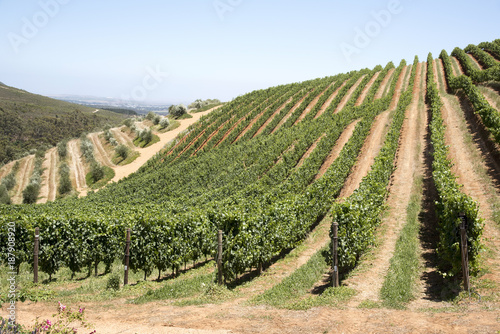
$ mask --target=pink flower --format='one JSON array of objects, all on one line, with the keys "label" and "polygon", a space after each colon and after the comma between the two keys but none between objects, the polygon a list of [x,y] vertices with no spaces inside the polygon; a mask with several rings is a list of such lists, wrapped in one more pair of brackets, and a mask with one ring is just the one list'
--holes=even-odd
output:
[{"label": "pink flower", "polygon": [[83,313],[85,309],[85,307],[81,308],[79,310],[80,313]]},{"label": "pink flower", "polygon": [[65,310],[66,308],[67,307],[60,302],[58,302],[59,304],[59,311],[61,312]]},{"label": "pink flower", "polygon": [[52,324],[51,321],[47,319],[46,322],[47,326],[49,326],[49,328]]}]

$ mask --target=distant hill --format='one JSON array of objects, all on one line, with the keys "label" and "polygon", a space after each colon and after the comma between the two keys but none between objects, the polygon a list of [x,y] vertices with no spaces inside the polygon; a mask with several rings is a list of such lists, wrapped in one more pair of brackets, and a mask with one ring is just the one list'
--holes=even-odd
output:
[{"label": "distant hill", "polygon": [[100,110],[50,98],[35,94],[0,83],[0,162],[7,162],[24,152],[34,148],[38,148],[43,145],[54,145],[63,139],[79,136],[82,132],[89,131],[102,127],[107,124],[116,125],[128,116],[106,110]]}]

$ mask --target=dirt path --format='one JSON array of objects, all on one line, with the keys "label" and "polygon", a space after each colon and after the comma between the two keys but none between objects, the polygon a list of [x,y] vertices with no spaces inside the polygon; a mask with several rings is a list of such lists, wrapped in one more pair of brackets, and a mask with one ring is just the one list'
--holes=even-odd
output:
[{"label": "dirt path", "polygon": [[323,105],[315,116],[314,119],[319,118],[327,109],[331,104],[335,98],[338,94],[339,91],[346,85],[348,80],[345,80],[340,87],[336,89]]},{"label": "dirt path", "polygon": [[357,161],[345,183],[340,193],[339,198],[348,198],[359,186],[363,177],[367,175],[370,170],[375,158],[382,147],[385,137],[390,125],[390,115],[397,105],[400,95],[405,73],[405,71],[401,71],[396,87],[396,90],[391,105],[388,110],[383,112],[376,117],[373,125],[368,136],[365,141]]},{"label": "dirt path", "polygon": [[114,138],[118,141],[118,143],[125,145],[132,148],[135,148],[135,144],[134,146],[132,139],[126,134],[121,131],[124,127],[123,125],[122,127],[118,128],[114,128],[110,129],[111,133],[112,133]]},{"label": "dirt path", "polygon": [[272,134],[278,130],[291,116],[293,113],[302,103],[309,95],[312,92],[308,92],[308,93],[304,95],[302,99],[297,102],[290,110],[287,115],[284,116],[281,120],[276,126],[271,133]]},{"label": "dirt path", "polygon": [[350,139],[354,131],[356,126],[360,120],[356,120],[347,126],[337,141],[336,145],[334,147],[323,163],[315,177],[315,181],[325,174],[328,169],[338,156],[344,146]]},{"label": "dirt path", "polygon": [[13,167],[16,162],[17,161],[12,161],[4,165],[0,170],[0,181],[6,176],[10,173]]},{"label": "dirt path", "polygon": [[395,68],[391,68],[393,69],[390,69],[385,77],[382,81],[380,86],[374,97],[374,101],[383,97],[387,87],[393,76],[395,71]]},{"label": "dirt path", "polygon": [[94,146],[94,154],[97,161],[103,165],[106,166],[113,168],[115,166],[111,160],[103,145],[99,136],[102,133],[92,133],[88,135],[89,140],[90,139]]},{"label": "dirt path", "polygon": [[457,58],[452,56],[451,59],[452,65],[454,64],[454,66],[452,66],[454,74],[455,76],[459,76],[464,74],[462,67],[460,63]]},{"label": "dirt path", "polygon": [[307,159],[317,146],[321,140],[322,138],[326,136],[326,134],[324,133],[314,141],[314,142],[303,155],[300,159],[296,166],[296,168],[300,168],[303,164],[306,159]]},{"label": "dirt path", "polygon": [[199,146],[191,156],[197,155],[196,154],[197,152],[203,149],[206,145],[214,136],[218,134],[218,133],[227,123],[231,121],[232,118],[229,119],[221,124],[215,131],[213,131],[203,143],[203,144]]},{"label": "dirt path", "polygon": [[300,116],[297,119],[294,124],[295,125],[297,124],[306,117],[307,114],[312,111],[313,108],[315,107],[319,100],[331,86],[335,84],[335,82],[332,82],[331,84],[327,86],[327,88],[318,94],[310,103],[304,110]]},{"label": "dirt path", "polygon": [[380,71],[376,73],[375,73],[366,85],[363,90],[355,104],[355,106],[357,106],[361,105],[364,101],[369,91],[373,84],[376,80],[377,79],[381,72]]},{"label": "dirt path", "polygon": [[269,105],[265,108],[264,108],[262,112],[261,112],[253,118],[250,122],[236,138],[233,142],[234,143],[236,142],[248,132],[253,126],[265,113],[269,108],[272,105]]},{"label": "dirt path", "polygon": [[21,160],[20,167],[18,172],[16,176],[16,185],[14,188],[14,194],[11,199],[13,204],[22,204],[23,200],[23,195],[22,193],[28,184],[34,168],[34,164],[35,156],[33,155],[29,155]]},{"label": "dirt path", "polygon": [[199,120],[203,116],[208,114],[219,106],[203,112],[191,114],[193,117],[188,119],[180,120],[180,126],[172,131],[156,134],[160,137],[160,141],[146,148],[138,148],[137,150],[140,154],[140,156],[130,164],[123,166],[117,166],[114,168],[115,172],[115,176],[111,181],[117,182],[123,178],[135,172],[166,145],[170,141],[175,139],[180,132],[184,131],[192,124]]},{"label": "dirt path", "polygon": [[77,139],[73,139],[68,142],[68,155],[71,161],[70,164],[70,177],[73,181],[73,185],[74,189],[82,195],[82,192],[87,188],[86,181],[86,169],[82,159],[82,156],[79,145],[80,141]]},{"label": "dirt path", "polygon": [[335,114],[342,110],[350,99],[352,95],[357,88],[360,84],[366,75],[362,75],[356,82],[348,91],[336,108],[334,112],[334,114]]},{"label": "dirt path", "polygon": [[264,123],[258,130],[254,135],[252,138],[258,135],[263,132],[265,128],[269,125],[276,116],[277,115],[293,100],[293,97],[290,97],[289,99],[278,108],[276,110]]},{"label": "dirt path", "polygon": [[[494,155],[499,152],[491,152],[486,144],[478,133],[477,125],[471,122],[472,108],[465,99],[459,100],[457,96],[443,93],[446,87],[439,83],[443,101],[442,116],[446,125],[445,138],[446,143],[449,147],[449,157],[453,162],[452,172],[458,177],[457,182],[463,185],[463,191],[479,203],[479,212],[481,217],[485,219],[485,225],[483,237],[483,241],[495,255],[486,255],[485,263],[493,270],[487,274],[482,278],[489,279],[500,285],[500,233],[499,228],[494,221],[495,204],[490,202],[491,196],[500,197],[500,186],[494,178],[500,176],[500,166]],[[472,132],[472,144],[468,143],[467,132]]]},{"label": "dirt path", "polygon": [[57,148],[55,147],[49,150],[48,150],[45,156],[45,160],[42,165],[43,170],[44,169],[42,177],[43,182],[40,190],[39,199],[36,203],[40,204],[55,200],[57,192],[58,158]]},{"label": "dirt path", "polygon": [[[172,306],[163,301],[139,305],[127,303],[124,298],[113,302],[93,303],[83,303],[89,321],[94,324],[98,334],[132,334],[136,333],[173,334],[185,333],[198,334],[236,333],[243,334],[267,333],[274,334],[321,333],[438,333],[464,334],[469,333],[497,333],[499,326],[496,312],[484,310],[482,305],[470,306],[465,311],[436,313],[428,311],[373,309],[348,309],[320,307],[305,311],[282,310],[273,308],[223,304],[179,307]],[[33,324],[35,317],[40,316],[40,320],[50,318],[55,311],[56,304],[44,302],[34,304],[26,302],[17,304],[20,324]],[[7,314],[5,305],[2,313]]]},{"label": "dirt path", "polygon": [[476,66],[476,70],[483,70],[483,67],[482,66],[475,57],[471,54],[466,53],[470,59],[475,65]]},{"label": "dirt path", "polygon": [[422,63],[418,63],[413,94],[413,99],[406,113],[407,116],[403,124],[396,162],[396,169],[393,175],[389,196],[386,203],[389,209],[387,215],[383,218],[381,228],[384,232],[380,246],[375,251],[374,258],[370,259],[368,269],[347,279],[345,283],[359,292],[351,301],[350,306],[356,307],[364,300],[379,301],[379,293],[381,289],[394,252],[396,242],[402,228],[406,221],[406,209],[410,200],[414,180],[419,174],[423,176],[423,151],[425,147],[425,139],[426,109],[424,104],[419,105],[419,101],[424,101],[425,85],[423,91],[419,88],[425,79],[421,74]]}]

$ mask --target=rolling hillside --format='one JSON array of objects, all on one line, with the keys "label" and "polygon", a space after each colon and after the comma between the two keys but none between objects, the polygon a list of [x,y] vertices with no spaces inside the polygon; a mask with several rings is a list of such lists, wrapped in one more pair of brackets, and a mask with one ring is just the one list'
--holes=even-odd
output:
[{"label": "rolling hillside", "polygon": [[[499,40],[441,52],[438,58],[431,54],[423,61],[417,57],[410,63],[402,62],[250,92],[202,116],[131,175],[83,198],[71,198],[42,205],[1,206],[0,223],[16,222],[17,253],[25,282],[29,281],[34,227],[41,227],[40,268],[54,297],[93,301],[86,307],[108,307],[109,300],[95,297],[107,284],[103,278],[88,283],[84,272],[107,275],[113,270],[122,276],[126,229],[131,229],[130,264],[136,285],[121,290],[111,297],[116,303],[103,320],[98,310],[90,314],[106,332],[135,327],[134,317],[127,318],[119,306],[134,314],[147,313],[152,320],[142,331],[161,332],[166,313],[170,324],[181,328],[242,330],[251,318],[263,319],[257,331],[272,332],[284,323],[305,332],[328,332],[333,326],[327,318],[340,313],[344,320],[334,328],[355,332],[357,320],[363,322],[367,331],[389,331],[394,323],[408,332],[455,331],[498,331],[500,279],[500,75],[500,47]],[[473,291],[484,299],[471,299],[463,292],[459,226],[461,213],[467,216],[468,255]],[[333,223],[338,223],[338,269],[342,286],[331,288]],[[215,287],[217,272],[213,260],[220,255],[224,287]],[[21,309],[31,315],[44,313],[40,306],[23,305]],[[27,157],[19,167],[23,171],[32,168],[33,158]],[[217,232],[223,231],[223,252],[218,255]],[[55,277],[65,277],[69,282],[51,281]],[[293,314],[284,310],[309,310]],[[98,147],[98,135],[90,135]]]},{"label": "rolling hillside", "polygon": [[0,83],[0,163],[6,163],[14,159],[19,155],[32,149],[36,149],[44,145],[53,146],[63,139],[77,137],[83,132],[87,132],[98,128],[102,128],[105,124],[116,125],[126,118],[126,115],[120,114],[105,110],[100,110],[96,112],[96,108],[91,108],[53,99],[8,86]]}]

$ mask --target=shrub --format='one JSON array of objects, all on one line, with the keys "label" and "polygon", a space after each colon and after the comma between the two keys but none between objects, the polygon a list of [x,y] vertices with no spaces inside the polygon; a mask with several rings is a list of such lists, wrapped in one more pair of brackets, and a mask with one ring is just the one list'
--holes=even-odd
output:
[{"label": "shrub", "polygon": [[2,179],[2,183],[1,184],[5,186],[7,190],[8,191],[9,191],[14,188],[14,187],[16,184],[15,173],[10,172],[7,176]]},{"label": "shrub", "polygon": [[158,125],[159,124],[161,120],[161,116],[157,115],[153,118],[153,123],[154,125]]},{"label": "shrub", "polygon": [[40,187],[40,185],[36,183],[31,183],[27,185],[27,186],[23,191],[23,203],[27,204],[31,204],[36,203],[36,202],[38,198]]},{"label": "shrub", "polygon": [[149,129],[145,129],[141,131],[139,136],[144,142],[149,143],[153,139],[153,135],[151,130]]},{"label": "shrub", "polygon": [[156,116],[156,114],[154,112],[150,112],[146,115],[146,119],[152,121],[153,121],[153,120]]},{"label": "shrub", "polygon": [[110,276],[107,281],[106,288],[107,289],[112,289],[116,291],[117,291],[120,289],[120,285],[121,281],[119,275],[116,273],[115,273],[111,275]]},{"label": "shrub", "polygon": [[67,140],[63,140],[57,144],[57,148],[58,154],[61,159],[64,159],[67,155],[67,145],[68,141]]},{"label": "shrub", "polygon": [[170,120],[169,122],[168,118],[163,118],[160,122],[159,124],[161,129],[167,128],[170,124]]},{"label": "shrub", "polygon": [[4,184],[1,184],[0,187],[0,204],[11,204],[11,200],[7,189]]},{"label": "shrub", "polygon": [[187,108],[182,104],[178,105],[169,107],[169,113],[173,116],[177,118],[187,113]]},{"label": "shrub", "polygon": [[133,120],[130,118],[128,118],[124,120],[123,123],[126,127],[131,128],[133,124]]},{"label": "shrub", "polygon": [[72,190],[72,185],[70,179],[70,171],[68,166],[66,163],[62,163],[60,167],[59,172],[60,176],[60,180],[58,190],[61,195],[68,193]]},{"label": "shrub", "polygon": [[90,173],[91,171],[91,176],[94,182],[96,182],[100,180],[104,177],[104,170],[102,166],[96,161],[94,160],[91,164],[91,168]]},{"label": "shrub", "polygon": [[120,145],[118,145],[115,150],[116,154],[124,160],[128,157],[129,152],[128,147],[122,144]]}]

